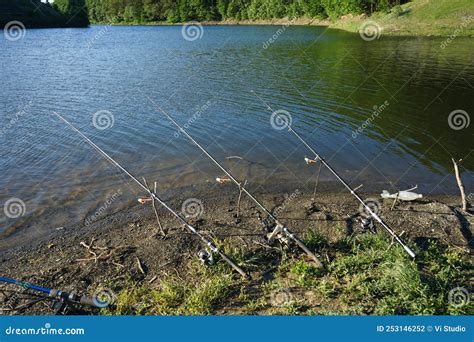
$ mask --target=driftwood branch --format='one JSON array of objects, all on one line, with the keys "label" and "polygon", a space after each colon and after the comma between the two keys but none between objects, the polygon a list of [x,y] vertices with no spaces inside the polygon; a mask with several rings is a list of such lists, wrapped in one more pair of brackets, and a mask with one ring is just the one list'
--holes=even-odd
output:
[{"label": "driftwood branch", "polygon": [[[453,161],[455,175],[456,179],[461,195],[462,205],[462,209],[463,211],[467,211],[467,208],[468,204],[465,192],[465,189],[460,175],[458,163],[453,157],[452,159],[452,163]],[[461,162],[461,161],[462,160],[458,161]]]}]

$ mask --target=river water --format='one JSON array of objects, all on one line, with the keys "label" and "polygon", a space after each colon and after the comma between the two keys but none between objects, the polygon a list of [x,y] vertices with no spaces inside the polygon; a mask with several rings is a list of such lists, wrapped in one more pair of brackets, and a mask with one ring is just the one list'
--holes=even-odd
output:
[{"label": "river water", "polygon": [[[208,26],[198,29],[198,36],[188,36],[180,26],[136,27],[93,26],[87,29],[30,29],[22,39],[15,41],[0,38],[1,80],[0,107],[0,205],[1,248],[25,243],[71,222],[86,222],[128,206],[141,193],[137,187],[124,181],[118,170],[102,159],[52,113],[60,113],[136,175],[157,181],[160,192],[167,199],[181,189],[196,186],[218,191],[214,178],[223,174],[162,115],[161,108],[188,128],[190,133],[241,179],[247,179],[251,190],[258,191],[270,184],[281,186],[283,192],[294,187],[310,187],[316,168],[306,165],[303,158],[312,155],[293,136],[271,119],[274,110],[290,119],[292,126],[354,186],[362,184],[365,191],[402,190],[415,185],[422,194],[454,194],[458,192],[452,172],[451,157],[462,159],[461,170],[468,192],[474,183],[473,130],[468,124],[473,113],[474,77],[472,39],[458,38],[448,42],[441,38],[382,37],[368,42],[356,34],[318,27],[246,26]],[[326,170],[321,173],[321,182],[335,181]],[[271,106],[271,111],[252,91]]]}]

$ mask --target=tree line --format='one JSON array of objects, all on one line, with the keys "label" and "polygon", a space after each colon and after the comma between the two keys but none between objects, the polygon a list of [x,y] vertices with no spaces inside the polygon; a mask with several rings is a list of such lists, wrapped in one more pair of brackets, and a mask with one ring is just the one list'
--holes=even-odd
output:
[{"label": "tree line", "polygon": [[[289,18],[305,17],[316,18],[335,18],[348,14],[370,14],[377,11],[389,11],[392,6],[399,5],[402,0],[177,0],[86,0],[89,18],[91,22],[136,23],[141,23],[163,21],[173,22],[198,21],[218,21],[227,19],[244,20],[254,20],[290,17]],[[67,3],[78,0],[56,0],[55,2]]]},{"label": "tree line", "polygon": [[89,25],[88,12],[86,4],[86,0],[57,0],[52,3],[44,3],[39,0],[0,0],[0,27],[5,27],[5,25],[14,21],[20,21],[24,26],[29,28],[34,27],[85,27]]}]

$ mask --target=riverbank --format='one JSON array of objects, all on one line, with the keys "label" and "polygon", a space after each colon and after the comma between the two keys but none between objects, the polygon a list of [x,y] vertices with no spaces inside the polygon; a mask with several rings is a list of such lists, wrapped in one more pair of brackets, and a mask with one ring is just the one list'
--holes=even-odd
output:
[{"label": "riverbank", "polygon": [[[356,32],[363,30],[375,30],[375,35],[423,36],[451,37],[452,39],[458,37],[474,37],[474,3],[471,1],[459,0],[439,2],[424,0],[407,2],[406,4],[392,8],[391,13],[374,13],[371,17],[357,16],[347,16],[334,22],[330,27]],[[368,21],[375,23],[369,26]]]},{"label": "riverbank", "polygon": [[[474,37],[474,3],[463,0],[456,0],[449,2],[436,3],[432,1],[420,0],[411,2],[392,8],[389,13],[377,12],[369,16],[365,14],[349,14],[336,19],[326,19],[302,17],[298,18],[281,18],[250,20],[244,20],[228,19],[220,21],[204,21],[199,23],[204,26],[223,25],[254,25],[323,26],[334,29],[339,29],[350,32],[363,32],[371,38],[379,38],[383,35],[392,36],[422,36],[445,37],[453,39],[457,37]],[[153,22],[119,23],[114,25],[182,25],[187,23]],[[111,24],[106,22],[96,24]]]},{"label": "riverbank", "polygon": [[[101,312],[82,307],[79,313],[88,314],[345,314],[468,314],[473,307],[451,305],[447,294],[456,287],[470,287],[473,275],[469,257],[472,250],[472,217],[458,212],[458,197],[435,196],[409,203],[400,203],[391,210],[392,200],[382,200],[375,194],[364,196],[376,198],[380,205],[380,214],[408,243],[418,254],[416,262],[412,261],[398,244],[390,239],[382,227],[377,227],[377,235],[362,229],[358,219],[359,207],[349,194],[319,193],[315,201],[311,201],[311,194],[299,191],[291,194],[260,194],[259,198],[299,235],[326,266],[320,270],[294,247],[282,249],[278,244],[266,245],[266,232],[259,219],[259,212],[255,205],[244,197],[241,204],[241,216],[237,215],[237,195],[209,196],[200,200],[196,216],[189,219],[202,232],[213,239],[227,254],[252,276],[252,281],[243,280],[219,259],[214,266],[204,266],[197,260],[197,251],[202,248],[199,240],[178,224],[175,219],[161,209],[159,215],[167,237],[161,235],[151,206],[136,206],[85,225],[66,226],[52,238],[34,246],[19,248],[3,254],[0,271],[3,275],[64,290],[98,294],[115,304]],[[10,292],[1,292],[0,303],[3,308],[14,308],[23,303],[19,294],[12,296]],[[51,309],[41,303],[18,311],[6,311],[13,314],[51,314]],[[179,209],[186,198],[175,198],[170,205]],[[24,292],[16,288],[2,285],[2,289]]]}]

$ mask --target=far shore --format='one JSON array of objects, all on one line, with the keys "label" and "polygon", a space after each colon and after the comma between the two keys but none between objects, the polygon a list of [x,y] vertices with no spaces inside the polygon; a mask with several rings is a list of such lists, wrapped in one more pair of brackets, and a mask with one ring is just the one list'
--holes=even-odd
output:
[{"label": "far shore", "polygon": [[[375,22],[380,29],[380,35],[394,36],[439,37],[474,37],[474,28],[470,25],[472,21],[472,17],[467,18],[465,22],[458,20],[443,22],[438,25],[434,22],[420,22],[414,25],[412,21],[392,18],[378,14],[369,17],[364,14],[359,15],[348,15],[334,21],[327,19],[308,18],[304,17],[298,18],[282,18],[251,20],[241,20],[229,19],[221,21],[206,21],[196,22],[200,25],[205,26],[214,26],[241,25],[245,26],[256,25],[291,26],[317,26],[357,33],[363,29],[365,23],[371,22]],[[157,21],[155,22],[136,22],[124,23],[96,22],[91,25],[135,26],[179,26],[189,24],[194,22],[182,22],[174,23],[163,21]]]}]

